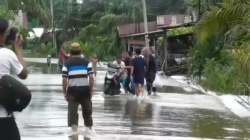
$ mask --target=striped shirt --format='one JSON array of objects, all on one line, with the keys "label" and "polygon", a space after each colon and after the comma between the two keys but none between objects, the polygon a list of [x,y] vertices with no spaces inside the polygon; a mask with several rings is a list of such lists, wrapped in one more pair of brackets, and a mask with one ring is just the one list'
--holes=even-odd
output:
[{"label": "striped shirt", "polygon": [[63,65],[62,72],[62,76],[68,78],[68,87],[67,92],[74,92],[88,90],[89,88],[88,76],[89,74],[93,74],[92,63],[90,63],[87,59],[79,57],[73,57],[75,58],[71,58],[64,63]]}]

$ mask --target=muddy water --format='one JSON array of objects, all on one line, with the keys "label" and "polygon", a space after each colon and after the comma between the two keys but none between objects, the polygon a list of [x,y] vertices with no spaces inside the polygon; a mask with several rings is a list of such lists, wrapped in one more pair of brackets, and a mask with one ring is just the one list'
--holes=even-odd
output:
[{"label": "muddy water", "polygon": [[[224,107],[220,101],[214,97],[204,94],[200,92],[171,79],[163,79],[164,88],[158,90],[157,96],[151,97],[151,100],[139,103],[132,99],[131,95],[122,94],[118,96],[111,97],[102,95],[102,87],[105,71],[105,67],[100,67],[95,82],[95,94],[93,98],[93,111],[94,127],[99,135],[98,140],[175,140],[227,139],[237,139],[241,140],[250,137],[249,129],[250,127],[249,123],[237,117]],[[23,82],[32,90],[33,98],[31,103],[27,109],[21,113],[16,113],[16,118],[23,140],[84,140],[83,136],[73,137],[68,137],[66,133],[70,130],[67,126],[67,102],[63,99],[61,85],[61,75],[57,71],[56,64],[49,68],[44,64],[28,63],[30,74],[28,79]],[[79,124],[83,130],[83,122],[81,118]],[[82,114],[79,107],[79,115]]]}]

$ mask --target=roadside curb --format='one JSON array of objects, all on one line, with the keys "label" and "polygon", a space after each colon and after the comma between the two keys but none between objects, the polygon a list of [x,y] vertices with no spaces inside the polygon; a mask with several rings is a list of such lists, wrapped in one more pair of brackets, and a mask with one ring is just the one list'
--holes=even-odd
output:
[{"label": "roadside curb", "polygon": [[[169,77],[179,82],[187,85],[204,93],[215,97],[220,99],[223,105],[227,108],[233,113],[240,117],[245,118],[246,118],[250,117],[250,112],[236,101],[236,100],[238,97],[234,95],[227,95],[229,94],[222,95],[218,95],[214,92],[210,91],[207,91],[199,85],[195,83],[191,82],[192,83],[187,83],[186,77],[184,76],[171,76]],[[247,96],[242,96],[242,98],[247,98]]]}]

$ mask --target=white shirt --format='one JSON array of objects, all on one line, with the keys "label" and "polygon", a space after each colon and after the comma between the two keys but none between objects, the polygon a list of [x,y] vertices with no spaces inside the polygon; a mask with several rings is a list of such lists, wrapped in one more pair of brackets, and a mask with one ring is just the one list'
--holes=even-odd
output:
[{"label": "white shirt", "polygon": [[84,58],[84,55],[81,55],[81,58]]},{"label": "white shirt", "polygon": [[[138,55],[143,58],[145,57],[142,55]],[[132,57],[135,58],[135,56]]]},{"label": "white shirt", "polygon": [[[0,77],[2,77],[4,75],[10,75],[10,73],[14,74],[15,75],[19,75],[23,69],[23,67],[19,61],[18,60],[16,55],[12,50],[5,48],[0,48]],[[0,117],[8,117],[8,116],[7,112],[4,107],[0,105]]]},{"label": "white shirt", "polygon": [[115,64],[121,67],[122,68],[126,67],[125,66],[125,64],[122,60],[120,64],[117,63],[117,61],[114,61],[113,64]]}]

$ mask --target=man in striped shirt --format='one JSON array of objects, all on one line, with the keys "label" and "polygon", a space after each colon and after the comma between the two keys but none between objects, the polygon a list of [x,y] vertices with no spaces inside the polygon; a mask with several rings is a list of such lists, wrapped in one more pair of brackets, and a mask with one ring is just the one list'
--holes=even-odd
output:
[{"label": "man in striped shirt", "polygon": [[91,99],[93,95],[93,81],[94,83],[93,74],[92,63],[91,63],[86,59],[81,57],[81,52],[80,45],[77,43],[72,43],[70,49],[70,59],[65,62],[62,69],[64,98],[65,97],[66,101],[68,101],[68,126],[72,128],[73,134],[73,135],[78,133],[78,107],[80,103],[82,107],[82,113],[86,129],[85,131],[86,135],[95,135],[95,133],[93,129],[92,128],[93,123],[92,116],[92,103]]}]

